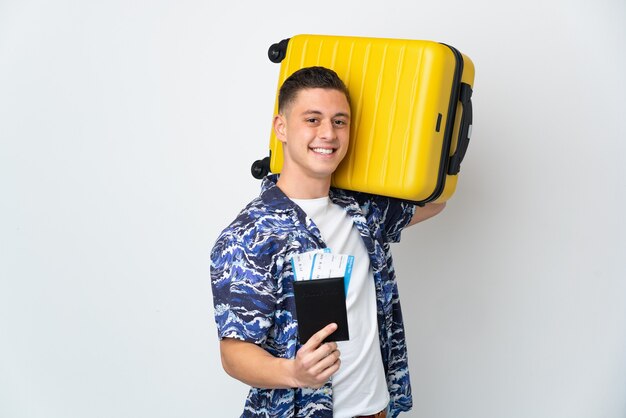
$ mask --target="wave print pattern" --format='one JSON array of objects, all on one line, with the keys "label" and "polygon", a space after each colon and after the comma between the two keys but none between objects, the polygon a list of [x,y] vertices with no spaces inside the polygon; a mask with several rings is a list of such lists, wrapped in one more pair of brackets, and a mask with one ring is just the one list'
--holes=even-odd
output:
[{"label": "wave print pattern", "polygon": [[[293,273],[290,260],[295,254],[326,247],[318,229],[295,204],[285,196],[275,184],[278,176],[272,175],[263,179],[261,196],[249,203],[219,236],[211,252],[211,282],[214,300],[214,312],[219,338],[234,338],[257,344],[274,356],[284,358],[294,358],[300,343],[297,338],[297,324],[293,294]],[[414,205],[392,199],[335,189],[331,189],[330,196],[333,202],[345,208],[361,235],[368,250],[376,284],[379,334],[391,400],[388,415],[393,418],[412,407],[412,402],[402,316],[389,242],[399,242],[401,230],[408,224],[415,210]],[[251,388],[241,417],[268,418],[321,418],[332,417],[332,385],[330,381],[320,389],[267,389]]]}]

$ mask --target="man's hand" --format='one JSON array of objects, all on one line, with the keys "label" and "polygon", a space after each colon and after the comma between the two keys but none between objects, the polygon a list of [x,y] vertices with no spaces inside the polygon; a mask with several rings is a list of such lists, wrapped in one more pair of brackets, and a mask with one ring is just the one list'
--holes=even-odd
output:
[{"label": "man's hand", "polygon": [[335,342],[322,343],[325,339],[337,329],[337,325],[333,323],[328,325],[324,328],[312,336],[298,351],[292,365],[292,374],[294,381],[294,387],[305,387],[318,388],[324,385],[328,380],[340,367],[340,353]]},{"label": "man's hand", "polygon": [[319,388],[339,369],[340,363],[336,342],[322,343],[326,337],[333,333],[337,328],[337,324],[330,324],[312,336],[298,351],[294,359],[287,359],[274,357],[258,345],[252,343],[230,338],[224,338],[220,343],[222,362],[225,371],[233,377],[253,387],[275,389],[301,387]]}]

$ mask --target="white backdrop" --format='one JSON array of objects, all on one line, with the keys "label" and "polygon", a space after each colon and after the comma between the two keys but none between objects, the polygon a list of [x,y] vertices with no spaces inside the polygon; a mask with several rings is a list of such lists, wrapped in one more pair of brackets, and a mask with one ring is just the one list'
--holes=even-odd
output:
[{"label": "white backdrop", "polygon": [[442,215],[405,232],[403,242],[394,247],[407,329],[415,406],[409,417],[442,418],[624,418],[626,414],[626,172],[624,160],[626,153],[626,5],[622,0],[422,1],[213,2],[196,0],[142,1],[0,0],[0,418],[234,417],[240,413],[247,388],[222,372],[212,314],[208,253],[218,233],[258,191],[258,182],[249,175],[250,162],[266,154],[278,68],[266,59],[269,44],[299,33],[431,39],[452,44],[470,56],[476,64],[474,131],[457,192]]}]

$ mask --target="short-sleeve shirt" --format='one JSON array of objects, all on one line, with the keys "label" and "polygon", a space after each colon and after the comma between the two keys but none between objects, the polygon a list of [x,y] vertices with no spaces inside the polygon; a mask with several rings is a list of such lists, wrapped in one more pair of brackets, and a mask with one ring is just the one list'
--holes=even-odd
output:
[{"label": "short-sleeve shirt", "polygon": [[[303,342],[298,341],[293,286],[294,278],[291,259],[295,254],[326,248],[318,228],[311,219],[276,186],[277,176],[272,174],[263,180],[261,194],[244,208],[235,219],[219,236],[211,253],[211,280],[216,324],[219,338],[232,338],[256,344],[275,357],[293,359]],[[360,234],[367,249],[375,283],[380,346],[390,397],[388,413],[392,418],[412,407],[412,401],[404,329],[398,292],[389,244],[399,241],[402,229],[409,223],[415,211],[415,204],[390,198],[331,188],[329,194],[331,201],[346,210]],[[314,417],[319,418],[332,417],[332,384],[330,380],[321,388],[266,389],[251,388],[246,400],[242,417]]]}]

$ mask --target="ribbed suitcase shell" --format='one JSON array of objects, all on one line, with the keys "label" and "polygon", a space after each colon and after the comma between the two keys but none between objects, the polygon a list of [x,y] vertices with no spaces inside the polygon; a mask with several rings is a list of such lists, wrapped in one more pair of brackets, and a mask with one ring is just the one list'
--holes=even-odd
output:
[{"label": "ribbed suitcase shell", "polygon": [[[300,68],[318,65],[334,69],[350,90],[352,111],[350,145],[348,153],[332,177],[332,185],[340,188],[394,197],[422,203],[432,201],[442,202],[448,200],[455,191],[458,175],[447,174],[449,156],[456,151],[463,106],[458,101],[460,82],[473,86],[474,66],[470,59],[449,46],[431,41],[315,35],[297,35],[288,40],[285,56],[281,63],[278,84],[279,88],[287,77]],[[282,145],[272,130],[270,140],[270,171],[280,173],[283,160]],[[274,112],[278,111],[277,96]]]}]

